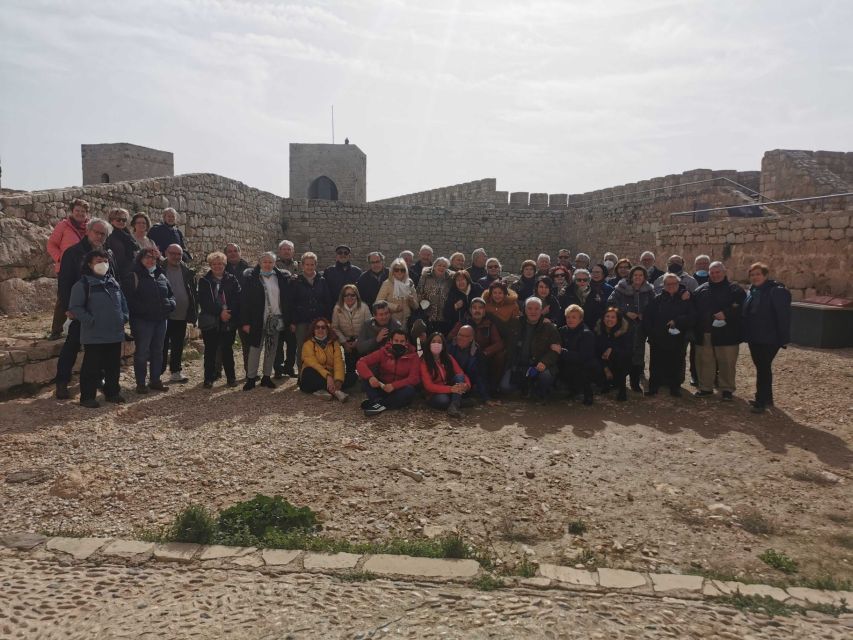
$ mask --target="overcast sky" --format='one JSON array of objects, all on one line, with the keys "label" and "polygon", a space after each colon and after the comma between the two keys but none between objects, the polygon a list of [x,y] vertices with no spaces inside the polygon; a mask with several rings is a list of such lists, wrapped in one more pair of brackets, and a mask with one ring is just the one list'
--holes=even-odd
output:
[{"label": "overcast sky", "polygon": [[853,2],[846,0],[691,1],[631,0],[502,2],[497,0],[427,1],[332,0],[307,3],[225,0],[68,0],[0,0],[0,152],[3,186],[33,190],[81,183],[80,143],[129,142],[174,152],[176,173],[214,172],[281,195],[288,194],[288,143],[331,142],[330,106],[334,104],[336,142],[347,136],[367,154],[369,200],[495,176],[502,191],[580,192],[697,168],[758,170],[763,151],[776,148],[853,150]]}]

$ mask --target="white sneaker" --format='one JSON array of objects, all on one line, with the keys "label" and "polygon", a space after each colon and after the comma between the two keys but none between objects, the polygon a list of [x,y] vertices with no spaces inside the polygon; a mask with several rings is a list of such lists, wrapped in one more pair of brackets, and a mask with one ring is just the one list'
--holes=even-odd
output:
[{"label": "white sneaker", "polygon": [[333,396],[326,391],[324,390],[319,390],[313,393],[313,395],[322,399],[327,400],[329,401],[333,399]]},{"label": "white sneaker", "polygon": [[335,398],[337,398],[341,403],[346,402],[349,396],[344,392],[340,390],[337,390],[334,394]]},{"label": "white sneaker", "polygon": [[176,372],[172,372],[169,379],[169,382],[178,383],[185,383],[189,381],[189,378],[183,375],[182,371],[178,371]]}]

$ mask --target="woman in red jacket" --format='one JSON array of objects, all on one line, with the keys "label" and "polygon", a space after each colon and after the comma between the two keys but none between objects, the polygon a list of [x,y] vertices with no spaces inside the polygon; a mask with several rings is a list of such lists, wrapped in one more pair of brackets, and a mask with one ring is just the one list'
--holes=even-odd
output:
[{"label": "woman in red jacket", "polygon": [[356,370],[362,381],[362,387],[368,397],[361,405],[366,416],[377,415],[387,409],[402,408],[410,403],[416,392],[416,387],[420,381],[419,359],[413,346],[409,343],[405,332],[399,329],[391,332],[389,340],[382,347],[359,359],[356,365]]},{"label": "woman in red jacket", "polygon": [[424,351],[420,364],[421,379],[426,392],[428,402],[432,407],[447,410],[448,416],[457,417],[461,415],[460,405],[463,395],[471,389],[470,381],[454,358],[448,353],[444,336],[439,332],[435,332],[430,337],[428,350]]}]

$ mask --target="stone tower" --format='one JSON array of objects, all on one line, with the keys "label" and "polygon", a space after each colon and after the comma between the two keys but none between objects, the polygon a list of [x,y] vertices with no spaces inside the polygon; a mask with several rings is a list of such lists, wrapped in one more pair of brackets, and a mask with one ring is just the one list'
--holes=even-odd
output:
[{"label": "stone tower", "polygon": [[290,185],[289,194],[291,198],[303,198],[335,200],[357,203],[366,203],[366,155],[354,144],[309,144],[291,143],[289,147],[290,157]]},{"label": "stone tower", "polygon": [[139,179],[161,177],[174,175],[174,161],[172,152],[163,151],[126,143],[113,143],[109,144],[81,144],[83,184],[87,185]]}]

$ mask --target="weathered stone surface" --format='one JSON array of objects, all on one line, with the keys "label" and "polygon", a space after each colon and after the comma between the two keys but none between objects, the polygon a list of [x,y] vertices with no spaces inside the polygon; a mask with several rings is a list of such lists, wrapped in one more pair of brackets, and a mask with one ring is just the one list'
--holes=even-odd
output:
[{"label": "weathered stone surface", "polygon": [[519,583],[520,585],[525,586],[537,588],[547,588],[552,584],[552,580],[548,578],[540,576],[535,577],[522,579]]},{"label": "weathered stone surface", "polygon": [[22,550],[29,550],[47,541],[48,538],[44,535],[32,533],[9,533],[0,536],[0,543],[7,547]]},{"label": "weathered stone surface", "polygon": [[361,557],[359,554],[345,553],[323,554],[324,553],[307,553],[303,561],[303,565],[306,570],[330,570],[351,569],[355,567]]},{"label": "weathered stone surface", "polygon": [[51,475],[47,469],[25,469],[23,470],[8,472],[5,477],[5,482],[12,484],[24,483],[29,484],[38,484],[47,481]]},{"label": "weathered stone surface", "polygon": [[594,573],[569,567],[551,564],[539,564],[539,570],[540,574],[545,577],[569,584],[589,586],[598,586],[597,575]]},{"label": "weathered stone surface", "polygon": [[0,310],[9,315],[19,315],[25,313],[34,313],[52,310],[56,302],[57,288],[57,279],[43,277],[35,280],[26,281],[19,278],[13,278],[0,282]]},{"label": "weathered stone surface", "polygon": [[837,605],[842,598],[837,595],[836,592],[826,591],[801,587],[788,587],[786,590],[789,595],[795,599],[816,604]]},{"label": "weathered stone surface", "polygon": [[477,575],[481,565],[474,560],[422,558],[402,555],[378,554],[369,556],[363,566],[363,570],[383,575],[399,575],[452,578],[471,578]]},{"label": "weathered stone surface", "polygon": [[0,371],[0,390],[6,390],[24,383],[24,368],[21,366],[13,366],[13,367],[1,370]]},{"label": "weathered stone surface", "polygon": [[58,551],[69,554],[77,560],[83,560],[89,557],[110,541],[106,538],[79,538],[55,537],[49,539],[46,544],[47,549],[53,551]]},{"label": "weathered stone surface", "polygon": [[267,566],[284,566],[289,564],[299,557],[302,552],[298,550],[266,549],[262,551],[262,558]]},{"label": "weathered stone surface", "polygon": [[123,557],[131,557],[143,554],[149,554],[153,552],[155,545],[156,544],[142,541],[118,539],[111,542],[100,552],[104,555]]},{"label": "weathered stone surface", "polygon": [[80,469],[74,467],[70,467],[56,478],[49,492],[52,495],[65,499],[80,498],[86,489],[86,480]]},{"label": "weathered stone surface", "polygon": [[[37,362],[31,362],[24,365],[23,372],[24,382],[28,384],[46,384],[55,378],[57,367],[57,357]],[[82,357],[77,359],[81,361]]]},{"label": "weathered stone surface", "polygon": [[189,562],[193,560],[201,548],[201,545],[192,543],[172,543],[155,544],[154,553],[154,558],[161,561],[184,562]]},{"label": "weathered stone surface", "polygon": [[229,563],[239,566],[254,568],[264,566],[265,563],[262,557],[258,554],[254,554],[234,557],[229,560]]},{"label": "weathered stone surface", "polygon": [[236,547],[221,545],[209,545],[203,547],[197,559],[201,561],[222,559],[223,558],[234,558],[248,555],[257,551],[257,547]]},{"label": "weathered stone surface", "polygon": [[739,592],[744,595],[755,596],[767,596],[784,603],[790,597],[783,589],[766,585],[751,584],[749,585],[743,585],[739,586]]},{"label": "weathered stone surface", "polygon": [[664,592],[677,590],[698,592],[702,590],[704,579],[700,576],[669,574],[661,574],[649,573],[655,593],[656,592]]},{"label": "weathered stone surface", "polygon": [[608,588],[618,588],[620,589],[646,587],[646,581],[643,575],[637,572],[617,569],[598,568],[598,581],[600,586]]},{"label": "weathered stone surface", "polygon": [[19,217],[0,217],[0,280],[5,280],[11,278],[33,278],[53,275],[53,262],[48,253],[46,248],[51,229],[45,226],[41,226]]}]

